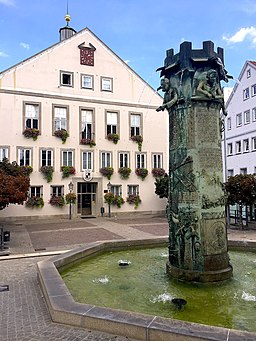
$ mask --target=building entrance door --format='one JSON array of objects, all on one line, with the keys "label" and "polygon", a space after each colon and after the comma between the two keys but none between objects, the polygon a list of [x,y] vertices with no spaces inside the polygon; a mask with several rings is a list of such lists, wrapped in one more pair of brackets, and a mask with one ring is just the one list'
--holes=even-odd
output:
[{"label": "building entrance door", "polygon": [[96,195],[97,183],[85,182],[79,182],[77,185],[78,204],[77,211],[79,215],[80,213],[83,217],[84,216],[96,215]]}]

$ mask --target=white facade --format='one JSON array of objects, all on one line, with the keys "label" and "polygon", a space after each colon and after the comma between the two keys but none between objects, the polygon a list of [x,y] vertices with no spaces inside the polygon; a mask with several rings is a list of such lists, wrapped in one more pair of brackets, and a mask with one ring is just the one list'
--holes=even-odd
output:
[{"label": "white facade", "polygon": [[229,176],[240,174],[251,174],[256,173],[256,62],[251,61],[247,61],[244,66],[239,77],[239,81],[236,84],[227,102],[226,106],[228,115],[225,120],[225,126],[224,141],[225,149],[223,148],[224,159],[225,179]]},{"label": "white facade", "polygon": [[[154,178],[150,172],[156,167],[167,169],[168,127],[167,111],[158,113],[154,110],[162,103],[162,98],[122,60],[87,28],[1,73],[0,75],[0,160],[5,156],[21,165],[29,165],[34,168],[30,178],[30,195],[40,195],[44,201],[44,208],[29,208],[24,205],[11,205],[0,212],[1,218],[66,215],[70,212],[67,205],[61,208],[50,205],[49,201],[53,194],[68,194],[68,183],[72,180],[78,199],[71,209],[74,216],[84,215],[100,216],[102,206],[108,211],[104,198],[109,180],[98,171],[104,166],[114,167],[114,173],[111,178],[112,190],[122,196],[125,201],[121,208],[111,207],[112,214],[128,212],[157,212],[165,210],[166,200],[160,199],[155,194]],[[81,47],[95,48],[93,65],[86,65],[81,60]],[[53,179],[48,184],[39,169],[44,165],[54,167]],[[128,193],[139,193],[141,201],[137,209],[126,201]],[[24,137],[23,132],[28,127],[39,129],[40,133],[36,140]],[[66,165],[75,167],[76,173],[68,178],[62,178],[61,167]],[[130,177],[126,180],[121,179],[117,169],[125,165],[132,169]],[[66,129],[69,135],[65,143],[53,133],[60,128]],[[139,167],[148,169],[148,176],[143,181],[134,172]],[[142,150],[138,151],[138,144],[130,139],[132,135],[143,135]],[[119,134],[120,139],[116,145],[106,137],[109,132]],[[96,142],[95,146],[81,144],[81,138],[91,138]],[[92,179],[88,182],[83,179],[83,169],[91,170]]]}]

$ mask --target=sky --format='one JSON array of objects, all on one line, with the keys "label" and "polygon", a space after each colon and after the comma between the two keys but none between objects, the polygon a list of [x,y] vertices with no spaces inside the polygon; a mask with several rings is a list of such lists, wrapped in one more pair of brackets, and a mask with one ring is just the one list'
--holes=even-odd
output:
[{"label": "sky", "polygon": [[71,16],[70,26],[77,31],[87,27],[156,90],[159,85],[159,74],[156,69],[162,66],[167,50],[171,48],[178,54],[180,44],[184,41],[191,41],[194,49],[201,49],[203,41],[210,40],[214,42],[216,52],[218,45],[224,49],[224,62],[226,70],[235,78],[227,84],[224,82],[223,86],[233,87],[239,75],[246,60],[256,60],[256,0],[165,0],[159,1],[153,0],[34,0],[0,0],[0,72],[54,44],[59,41],[59,29],[66,24],[64,17],[67,11],[67,1],[68,1],[68,11]]}]

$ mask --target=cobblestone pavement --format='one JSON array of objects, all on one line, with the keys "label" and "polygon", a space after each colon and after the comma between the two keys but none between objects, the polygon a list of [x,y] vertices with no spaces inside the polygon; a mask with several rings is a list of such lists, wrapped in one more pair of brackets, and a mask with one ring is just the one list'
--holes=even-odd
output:
[{"label": "cobblestone pavement", "polygon": [[[40,249],[53,252],[73,248],[92,241],[112,239],[130,239],[151,238],[157,236],[167,236],[168,230],[166,219],[159,217],[145,217],[134,219],[114,219],[100,218],[87,220],[75,219],[71,221],[64,220],[28,222],[5,224],[5,230],[11,230],[10,257],[0,257],[0,285],[9,285],[9,291],[0,292],[0,341],[55,341],[59,340],[74,341],[86,340],[97,341],[133,341],[127,338],[53,323],[49,314],[37,281],[36,263],[43,259],[47,259],[43,252],[35,257],[35,250]],[[256,241],[256,231],[243,231],[231,228],[228,232],[229,239]],[[29,258],[23,254],[29,254]]]}]

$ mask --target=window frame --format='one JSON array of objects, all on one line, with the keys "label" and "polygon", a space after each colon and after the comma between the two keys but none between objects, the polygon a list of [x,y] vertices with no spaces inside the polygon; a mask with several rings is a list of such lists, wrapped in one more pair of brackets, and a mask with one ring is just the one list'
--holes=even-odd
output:
[{"label": "window frame", "polygon": [[233,155],[233,143],[231,142],[232,143],[228,143],[227,146],[227,154],[228,156]]},{"label": "window frame", "polygon": [[41,103],[39,102],[27,101],[23,101],[23,129],[32,128],[34,127],[28,127],[26,123],[27,119],[26,118],[26,107],[27,105],[38,106],[38,117],[37,121],[38,123],[38,127],[33,129],[38,129],[39,131],[39,136],[41,133]]},{"label": "window frame", "polygon": [[[75,161],[75,150],[73,149],[61,149],[60,152],[61,167],[65,166],[74,167]],[[64,153],[69,153],[73,154],[71,156],[72,161],[71,159],[71,166],[69,163],[69,158],[67,155],[67,161],[66,163],[68,164],[64,164]]]},{"label": "window frame", "polygon": [[[125,151],[122,151],[118,152],[118,168],[124,168],[122,167],[130,168],[130,152]],[[125,155],[127,156],[127,160],[122,160],[121,162],[121,155],[125,156]],[[122,164],[124,165],[121,165]]]},{"label": "window frame", "polygon": [[[163,168],[163,153],[152,153],[152,169],[157,168]],[[159,158],[160,156],[160,160],[156,160],[155,162],[154,158],[157,157]]]},{"label": "window frame", "polygon": [[[120,132],[120,111],[116,110],[107,110],[109,109],[105,110],[105,129],[106,139],[108,134],[116,134],[120,135],[119,130]],[[116,125],[112,124],[108,124],[108,114],[116,114]],[[110,132],[108,132],[108,126],[110,126]],[[112,128],[115,127],[115,129]]]},{"label": "window frame", "polygon": [[[86,74],[81,74],[81,89],[92,90],[94,90],[94,75]],[[84,84],[83,80],[86,76],[87,77],[91,79],[91,86],[84,86]]]},{"label": "window frame", "polygon": [[248,171],[247,168],[248,167],[242,167],[244,168],[240,168],[240,174],[246,175]]},{"label": "window frame", "polygon": [[232,124],[231,117],[228,117],[227,120],[227,130],[231,130],[232,126]]},{"label": "window frame", "polygon": [[256,107],[252,108],[252,122],[255,122],[256,120]]},{"label": "window frame", "polygon": [[[60,71],[60,86],[63,87],[69,87],[73,88],[74,86],[74,72],[67,71],[61,70]],[[70,77],[70,84],[65,84],[63,81],[63,76],[64,76],[67,75]]]},{"label": "window frame", "polygon": [[[228,169],[227,172],[227,176],[229,179],[230,176],[234,176],[234,169]],[[231,174],[230,175],[230,173],[231,173]]]},{"label": "window frame", "polygon": [[252,85],[251,86],[251,95],[252,97],[256,96],[256,83]]},{"label": "window frame", "polygon": [[250,151],[249,146],[250,148],[249,143],[249,138],[247,138],[243,140],[243,151],[244,153],[248,153]]},{"label": "window frame", "polygon": [[[51,188],[51,194],[50,192],[51,197],[54,196],[59,197],[64,196],[64,185],[52,185],[50,186]],[[60,191],[60,195],[59,193]],[[57,193],[54,193],[55,192]]]},{"label": "window frame", "polygon": [[[130,185],[127,185],[127,193],[128,197],[130,195],[139,195],[139,185],[132,184],[128,184]],[[132,189],[132,191],[129,190]]]},{"label": "window frame", "polygon": [[249,78],[251,77],[251,69],[249,69],[251,68],[247,69],[246,74],[248,79]]},{"label": "window frame", "polygon": [[[85,138],[95,140],[95,110],[94,108],[84,107],[79,107],[79,127],[80,135],[79,133],[80,138],[79,142],[83,138]],[[86,134],[82,129],[83,125],[82,117],[83,115],[83,111],[91,112],[92,114],[92,122],[90,123],[85,123],[87,128],[86,132]],[[89,124],[91,124],[91,132],[89,132],[88,125]],[[84,136],[84,132],[85,134]]]},{"label": "window frame", "polygon": [[[41,185],[39,186],[30,186],[29,189],[29,197],[43,197],[43,186]],[[32,195],[32,188],[33,190],[35,193],[34,193],[35,195]],[[39,191],[39,195],[36,195],[37,193],[35,192]]]},{"label": "window frame", "polygon": [[[68,133],[69,131],[69,106],[65,105],[52,104],[52,134],[54,137],[54,132],[58,130],[65,129]],[[61,108],[66,109],[66,118],[65,120],[66,124],[66,128],[62,128],[62,126],[61,125],[60,129],[55,129],[55,109],[58,109],[56,108]],[[60,118],[60,122],[61,124],[61,120]]]},{"label": "window frame", "polygon": [[[112,92],[113,94],[113,79],[112,77],[102,76],[100,77],[101,91],[106,92]],[[104,83],[105,81],[109,81],[109,86],[110,84],[109,88],[105,87]]]},{"label": "window frame", "polygon": [[242,113],[238,113],[236,116],[236,127],[238,127],[242,126]]},{"label": "window frame", "polygon": [[[17,147],[17,164],[20,166],[32,166],[33,161],[32,156],[33,158],[33,149],[29,147]],[[26,162],[23,164],[20,163],[20,154],[22,150],[24,152],[29,151],[29,162],[27,165]]]},{"label": "window frame", "polygon": [[[111,167],[112,167],[113,161],[112,152],[110,151],[100,151],[100,168]],[[105,158],[105,164],[103,164],[103,153],[106,156],[110,155],[109,159],[109,163],[106,157]]]},{"label": "window frame", "polygon": [[250,110],[246,110],[245,112],[244,110],[244,125],[250,124]]},{"label": "window frame", "polygon": [[[144,152],[140,153],[135,153],[135,166],[136,170],[138,168],[142,168],[146,169],[147,167],[147,154]],[[144,164],[144,167],[141,166]],[[144,159],[144,160],[141,159],[145,158]],[[139,157],[139,161],[138,159]]]},{"label": "window frame", "polygon": [[122,185],[111,184],[111,187],[110,192],[114,194],[115,195],[122,196]]},{"label": "window frame", "polygon": [[[83,172],[85,170],[89,170],[93,171],[94,169],[94,152],[90,150],[82,150],[81,153],[81,171]],[[86,168],[82,167],[84,166],[84,154],[91,155],[91,167],[93,168]],[[88,163],[88,157],[86,162]]]},{"label": "window frame", "polygon": [[[9,161],[10,155],[10,147],[8,146],[0,146],[0,162],[2,162],[4,158],[7,158]],[[4,150],[7,151],[7,156],[3,155],[5,153],[3,152]]]},{"label": "window frame", "polygon": [[251,142],[251,147],[252,151],[256,151],[256,137],[252,137]]},{"label": "window frame", "polygon": [[[143,136],[143,116],[141,112],[129,112],[129,137],[131,140],[132,136],[136,136],[140,135]],[[140,122],[139,126],[132,126],[132,119],[131,119],[134,114],[135,117],[135,115],[140,117]],[[136,134],[133,134],[132,132],[132,128],[139,128],[138,135],[136,130]]]},{"label": "window frame", "polygon": [[250,98],[250,91],[248,86],[247,88],[243,89],[243,99],[244,101]]},{"label": "window frame", "polygon": [[[39,151],[39,168],[43,166],[52,166],[53,168],[54,164],[54,150],[51,148],[40,148]],[[47,161],[45,165],[43,165],[43,160],[42,153],[45,151],[47,155],[46,156],[46,161]],[[49,165],[48,158],[48,154],[50,151],[51,157],[50,163]]]},{"label": "window frame", "polygon": [[241,154],[242,150],[242,146],[241,141],[236,141],[236,145],[235,143],[236,149],[236,154]]}]

